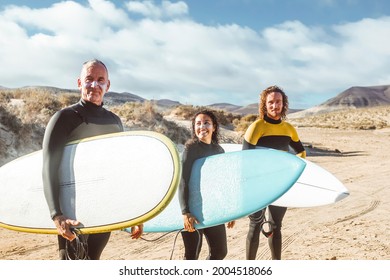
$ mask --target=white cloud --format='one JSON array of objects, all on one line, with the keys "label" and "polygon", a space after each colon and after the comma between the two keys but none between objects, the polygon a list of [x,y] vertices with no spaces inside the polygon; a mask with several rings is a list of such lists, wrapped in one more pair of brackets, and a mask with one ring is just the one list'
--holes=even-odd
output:
[{"label": "white cloud", "polygon": [[186,3],[182,1],[181,1],[174,3],[173,3],[169,1],[164,1],[162,2],[163,10],[164,10],[166,15],[171,17],[178,16],[187,15],[188,13],[188,7]]},{"label": "white cloud", "polygon": [[126,3],[126,8],[127,6],[128,11],[139,14],[146,17],[159,19],[160,18],[168,17],[169,18],[179,16],[187,15],[188,11],[188,7],[186,3],[182,1],[177,2],[173,3],[169,1],[162,1],[161,8],[153,2],[155,1],[145,0],[143,1],[130,1]]},{"label": "white cloud", "polygon": [[[90,0],[88,6],[71,1],[61,2],[46,8],[38,9],[13,6],[5,7],[0,13],[0,54],[2,65],[0,72],[2,86],[14,87],[30,85],[48,85],[76,89],[76,79],[83,61],[95,57],[105,61],[110,71],[112,90],[131,92],[147,98],[168,98],[191,104],[208,104],[216,102],[228,102],[241,105],[257,102],[259,91],[273,83],[283,87],[289,95],[293,107],[313,106],[313,102],[322,102],[350,86],[363,85],[389,84],[388,62],[390,57],[389,41],[390,17],[362,20],[325,28],[307,26],[298,21],[286,22],[258,31],[236,25],[209,26],[194,21],[188,18],[189,13],[186,3],[163,1],[160,6],[151,1],[130,1],[125,8],[117,7],[109,1],[99,0]],[[134,13],[143,14],[142,18],[134,17]]]}]

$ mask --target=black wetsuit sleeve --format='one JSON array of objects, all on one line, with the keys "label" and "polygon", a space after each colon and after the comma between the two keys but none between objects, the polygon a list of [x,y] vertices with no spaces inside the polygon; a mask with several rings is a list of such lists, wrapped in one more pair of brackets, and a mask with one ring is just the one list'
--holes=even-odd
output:
[{"label": "black wetsuit sleeve", "polygon": [[123,132],[124,131],[124,127],[122,122],[120,118],[115,114],[110,112],[111,114],[114,118],[117,123],[117,124],[119,127],[119,131]]},{"label": "black wetsuit sleeve", "polygon": [[76,124],[72,125],[69,121],[69,119],[74,119],[75,112],[69,111],[60,111],[53,116],[46,127],[43,143],[43,164],[42,175],[44,191],[44,194],[49,207],[50,215],[53,218],[58,215],[62,215],[59,203],[59,183],[58,172],[62,157],[64,148],[73,125],[76,126]]},{"label": "black wetsuit sleeve", "polygon": [[251,144],[244,139],[243,141],[243,145],[242,150],[255,149],[256,147],[256,146]]},{"label": "black wetsuit sleeve", "polygon": [[193,159],[191,159],[191,154],[186,148],[183,153],[182,160],[182,178],[181,182],[179,186],[178,193],[179,200],[182,214],[185,214],[190,212],[189,205],[188,200],[189,202],[189,180],[191,175],[191,171],[193,162]]},{"label": "black wetsuit sleeve", "polygon": [[302,145],[301,141],[296,142],[292,141],[290,141],[290,147],[294,150],[296,154],[301,153],[304,151],[305,151],[303,144]]}]

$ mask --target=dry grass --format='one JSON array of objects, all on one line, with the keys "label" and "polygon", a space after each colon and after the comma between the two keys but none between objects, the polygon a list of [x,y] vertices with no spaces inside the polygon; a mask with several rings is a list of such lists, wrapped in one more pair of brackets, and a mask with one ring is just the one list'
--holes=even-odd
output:
[{"label": "dry grass", "polygon": [[184,144],[186,140],[190,137],[189,131],[173,122],[166,120],[162,114],[158,112],[154,102],[147,101],[143,103],[135,102],[129,102],[119,106],[112,107],[111,110],[119,116],[120,116],[125,127],[129,130],[148,130],[158,132],[165,135],[169,138],[176,143],[180,144]]},{"label": "dry grass", "polygon": [[43,91],[38,92],[33,89],[25,88],[27,89],[9,90],[1,90],[0,93],[0,156],[0,162],[4,162],[4,158],[10,158],[39,149],[41,145],[45,127],[52,114],[57,110],[61,108],[61,104],[58,100],[58,97],[47,92]]},{"label": "dry grass", "polygon": [[303,127],[335,128],[338,129],[352,129],[367,130],[380,129],[390,127],[390,106],[377,106],[379,107],[363,108],[344,110],[325,113],[303,118],[290,119],[289,122],[296,126]]},{"label": "dry grass", "polygon": [[241,117],[243,118],[233,120],[233,124],[235,128],[234,130],[242,134],[245,133],[245,132],[251,123],[255,121],[258,117],[258,115],[251,114],[249,115]]}]

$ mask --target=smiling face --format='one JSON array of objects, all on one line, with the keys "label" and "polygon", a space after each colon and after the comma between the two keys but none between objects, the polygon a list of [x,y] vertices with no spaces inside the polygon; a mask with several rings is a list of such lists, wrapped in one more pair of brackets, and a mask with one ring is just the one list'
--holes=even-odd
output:
[{"label": "smiling face", "polygon": [[281,115],[283,107],[283,97],[281,93],[279,92],[272,92],[267,95],[266,100],[266,108],[267,116],[272,119],[277,120],[281,119]]},{"label": "smiling face", "polygon": [[211,117],[205,114],[199,114],[195,119],[194,128],[196,137],[202,142],[207,143],[205,144],[210,144],[212,141],[213,132],[215,131],[215,128],[212,120]]},{"label": "smiling face", "polygon": [[81,96],[83,100],[93,103],[99,106],[102,104],[104,95],[108,90],[110,86],[110,82],[108,78],[108,75],[106,67],[100,63],[94,63],[89,65],[85,65],[82,70],[80,77],[78,80],[78,87],[81,92]]}]

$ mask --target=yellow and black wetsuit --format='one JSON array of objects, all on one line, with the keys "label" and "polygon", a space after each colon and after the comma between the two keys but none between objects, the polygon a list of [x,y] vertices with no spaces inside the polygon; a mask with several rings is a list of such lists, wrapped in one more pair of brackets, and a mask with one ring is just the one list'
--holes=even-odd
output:
[{"label": "yellow and black wetsuit", "polygon": [[[264,115],[264,119],[257,120],[249,126],[245,134],[243,144],[243,149],[254,149],[257,147],[265,147],[285,151],[289,151],[291,147],[297,155],[302,157],[306,156],[305,150],[294,127],[290,124],[280,119],[278,120],[274,120]],[[271,249],[272,259],[281,259],[281,253],[282,237],[281,233],[282,221],[287,209],[286,207],[281,207],[270,205],[268,207],[274,226],[272,235],[268,238],[270,249]],[[246,244],[246,258],[252,260],[256,258],[256,256],[259,244],[259,236],[264,218],[265,209],[263,209],[249,216],[250,221]],[[261,160],[268,160],[266,159],[258,159]]]},{"label": "yellow and black wetsuit", "polygon": [[251,124],[247,130],[244,137],[244,144],[243,149],[253,149],[257,146],[270,148],[279,150],[288,151],[290,147],[294,150],[297,155],[305,151],[303,146],[294,127],[290,124],[282,120],[274,120],[269,118],[265,115],[264,119],[260,119]]},{"label": "yellow and black wetsuit", "polygon": [[[45,198],[48,204],[51,217],[53,218],[58,215],[62,215],[59,198],[59,182],[58,171],[62,158],[64,148],[67,143],[72,141],[104,134],[119,132],[123,131],[123,126],[119,117],[101,106],[99,106],[81,99],[78,103],[58,111],[50,120],[46,128],[43,143],[43,167],[42,174]],[[108,240],[110,233],[95,234],[88,237],[88,251],[90,259],[98,259]],[[65,256],[64,248],[66,240],[59,235],[60,258],[64,260]],[[96,153],[100,153],[97,149]]]}]

